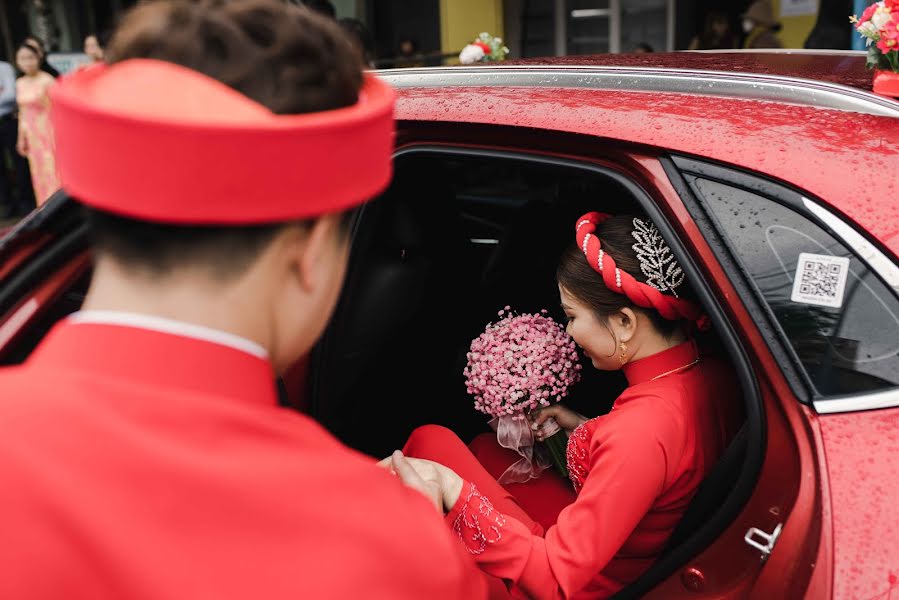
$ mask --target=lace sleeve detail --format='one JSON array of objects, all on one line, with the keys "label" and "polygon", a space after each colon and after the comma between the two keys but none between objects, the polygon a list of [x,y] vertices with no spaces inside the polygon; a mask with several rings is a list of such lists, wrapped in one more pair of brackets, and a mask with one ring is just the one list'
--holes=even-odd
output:
[{"label": "lace sleeve detail", "polygon": [[495,510],[491,502],[485,497],[480,494],[474,484],[469,484],[469,490],[458,514],[452,522],[452,528],[462,541],[468,551],[474,555],[482,554],[488,546],[497,542],[502,538],[502,529],[506,523],[505,517]]}]

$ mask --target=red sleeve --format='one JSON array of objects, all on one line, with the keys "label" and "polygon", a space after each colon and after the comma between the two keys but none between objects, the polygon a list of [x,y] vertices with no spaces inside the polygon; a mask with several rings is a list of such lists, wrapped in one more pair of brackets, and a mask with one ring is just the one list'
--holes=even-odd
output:
[{"label": "red sleeve", "polygon": [[[406,523],[412,522],[417,532],[417,541],[408,547],[408,551],[419,555],[423,552],[430,557],[431,566],[426,570],[420,569],[414,573],[408,572],[402,576],[406,581],[403,598],[429,597],[434,596],[448,600],[486,600],[488,596],[488,582],[472,559],[470,553],[457,542],[453,534],[447,531],[440,521],[440,516],[433,506],[421,493],[396,482],[407,502],[393,505],[400,510]],[[396,577],[392,567],[383,568],[384,577]],[[410,583],[414,581],[417,585],[413,588]]]},{"label": "red sleeve", "polygon": [[561,512],[556,525],[547,531],[545,538],[533,535],[521,522],[497,512],[472,484],[466,482],[459,500],[447,516],[447,521],[459,536],[482,570],[505,581],[535,599],[568,598],[579,591],[605,567],[647,513],[664,488],[670,464],[676,464],[682,451],[683,435],[664,411],[643,412],[599,424],[591,439],[589,474],[576,501]]}]

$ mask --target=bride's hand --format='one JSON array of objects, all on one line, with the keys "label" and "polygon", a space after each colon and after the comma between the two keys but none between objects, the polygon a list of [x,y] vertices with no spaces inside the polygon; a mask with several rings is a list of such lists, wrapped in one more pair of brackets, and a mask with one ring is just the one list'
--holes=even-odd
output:
[{"label": "bride's hand", "polygon": [[391,469],[407,486],[420,492],[434,504],[435,508],[444,513],[449,511],[457,502],[463,486],[463,480],[452,470],[438,463],[432,461],[404,456],[400,451],[395,451],[391,457],[383,460],[380,464]]},{"label": "bride's hand", "polygon": [[536,437],[538,441],[543,441],[544,438],[542,426],[548,418],[553,418],[561,428],[570,434],[576,428],[583,423],[587,421],[587,418],[575,412],[561,404],[555,404],[548,407],[533,411],[529,414],[529,418],[532,422]]}]

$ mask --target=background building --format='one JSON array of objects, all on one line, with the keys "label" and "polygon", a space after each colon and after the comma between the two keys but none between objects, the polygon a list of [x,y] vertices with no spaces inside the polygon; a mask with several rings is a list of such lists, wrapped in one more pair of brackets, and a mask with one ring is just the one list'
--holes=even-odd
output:
[{"label": "background building", "polygon": [[[357,18],[371,30],[379,66],[450,63],[464,45],[483,30],[502,37],[515,57],[633,51],[640,44],[647,44],[657,51],[685,49],[702,27],[707,13],[715,9],[729,16],[733,31],[740,32],[740,17],[750,0],[330,0],[338,18]],[[135,4],[136,0],[0,0],[0,49],[10,61],[16,44],[30,32],[46,40],[52,52],[79,52],[85,35],[112,29],[118,14]],[[802,48],[816,24],[828,34],[820,37],[829,47],[850,48],[853,39],[847,16],[872,0],[771,0],[774,13],[783,26],[778,36],[787,48]]]}]

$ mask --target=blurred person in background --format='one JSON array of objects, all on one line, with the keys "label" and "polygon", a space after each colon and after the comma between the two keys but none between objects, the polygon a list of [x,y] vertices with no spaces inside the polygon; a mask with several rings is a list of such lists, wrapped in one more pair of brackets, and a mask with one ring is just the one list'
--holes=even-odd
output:
[{"label": "blurred person in background", "polygon": [[60,76],[60,72],[47,62],[47,53],[46,46],[42,39],[32,35],[25,38],[23,42],[26,45],[32,48],[39,56],[40,64],[39,68],[53,77],[56,78]]},{"label": "blurred person in background", "polygon": [[[17,153],[18,128],[16,95],[16,78],[14,69],[9,63],[0,61],[0,218],[20,216],[28,213],[33,206],[30,181],[26,159]],[[13,169],[12,178],[7,171],[7,164]]]},{"label": "blurred person in background", "polygon": [[649,44],[645,42],[643,42],[636,45],[633,52],[637,54],[646,54],[654,52],[654,48]]},{"label": "blurred person in background", "polygon": [[749,49],[782,48],[783,46],[776,34],[783,27],[775,19],[770,0],[755,0],[742,16],[743,30],[746,36],[743,47]]},{"label": "blurred person in background", "polygon": [[40,68],[40,56],[33,46],[23,43],[18,49],[16,55],[17,68],[24,74],[16,81],[16,99],[19,111],[19,123],[17,135],[17,150],[19,155],[28,159],[36,202],[40,207],[59,187],[59,179],[56,168],[54,136],[50,119],[50,104],[49,91],[55,82],[54,78]]},{"label": "blurred person in background", "polygon": [[91,64],[96,64],[102,62],[104,59],[104,49],[101,43],[100,38],[97,34],[90,34],[85,37],[83,47],[84,53],[90,58]]},{"label": "blurred person in background", "polygon": [[426,66],[422,56],[419,50],[417,42],[410,38],[404,38],[399,42],[396,67],[422,67]]},{"label": "blurred person in background", "polygon": [[338,21],[341,26],[351,37],[351,39],[361,54],[363,62],[366,68],[371,69],[375,68],[374,60],[375,56],[374,41],[372,34],[368,29],[360,20],[351,18],[343,18]]},{"label": "blurred person in background", "polygon": [[731,30],[730,22],[727,15],[718,11],[712,11],[707,14],[703,31],[691,40],[688,50],[713,50],[734,49],[738,46],[736,37]]}]

